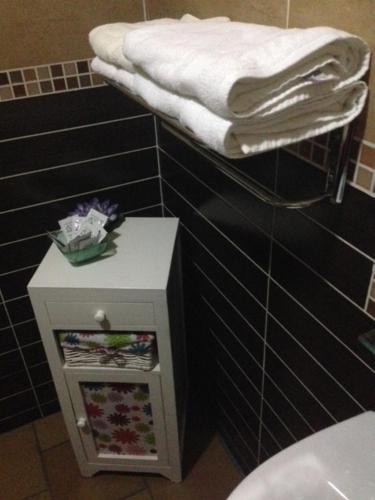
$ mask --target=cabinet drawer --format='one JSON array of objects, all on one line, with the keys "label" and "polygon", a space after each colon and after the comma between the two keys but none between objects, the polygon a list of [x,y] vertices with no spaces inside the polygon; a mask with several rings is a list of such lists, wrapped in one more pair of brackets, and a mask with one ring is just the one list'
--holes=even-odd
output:
[{"label": "cabinet drawer", "polygon": [[49,318],[51,324],[60,326],[67,325],[71,325],[91,327],[97,328],[98,326],[109,327],[120,327],[126,325],[151,325],[155,323],[153,303],[96,303],[74,302],[46,302],[46,306]]}]

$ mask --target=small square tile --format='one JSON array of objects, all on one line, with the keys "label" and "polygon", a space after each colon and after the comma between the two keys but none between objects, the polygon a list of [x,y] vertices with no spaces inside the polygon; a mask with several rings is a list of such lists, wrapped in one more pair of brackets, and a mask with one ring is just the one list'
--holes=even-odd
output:
[{"label": "small square tile", "polygon": [[356,184],[368,190],[371,190],[372,188],[373,172],[359,166],[357,170],[355,181]]},{"label": "small square tile", "polygon": [[0,85],[7,85],[9,84],[9,80],[8,76],[6,72],[1,72],[0,75]]},{"label": "small square tile", "polygon": [[15,97],[22,97],[26,96],[26,90],[24,85],[13,85],[13,90]]},{"label": "small square tile", "polygon": [[65,81],[63,78],[57,78],[59,79],[54,79],[53,82],[54,87],[55,91],[61,91],[66,90],[66,86]]},{"label": "small square tile", "polygon": [[42,466],[32,425],[26,425],[15,430],[1,435],[0,438],[0,472],[1,498],[9,500],[16,500],[34,495],[48,488],[47,487],[44,477]]},{"label": "small square tile", "polygon": [[40,94],[40,90],[39,86],[37,82],[34,82],[26,84],[27,92],[27,93],[29,96],[38,95]]},{"label": "small square tile", "polygon": [[34,426],[36,431],[37,437],[39,444],[41,450],[45,450],[57,445],[61,444],[67,441],[69,438],[63,418],[60,412],[48,416],[38,420],[34,422]]},{"label": "small square tile", "polygon": [[43,81],[39,83],[42,91],[42,93],[48,93],[52,92],[52,85],[51,81]]},{"label": "small square tile", "polygon": [[75,63],[66,63],[62,66],[64,67],[64,72],[66,76],[69,76],[74,75],[77,73],[77,69]]},{"label": "small square tile", "polygon": [[43,459],[47,476],[49,481],[51,494],[53,499],[89,500],[116,499],[125,498],[140,491],[144,486],[143,480],[141,476],[129,473],[118,474],[109,472],[98,474],[90,478],[83,478],[80,474],[70,443],[70,442],[57,446],[43,452]]},{"label": "small square tile", "polygon": [[362,146],[360,161],[362,164],[372,168],[375,169],[375,148],[372,147],[364,144]]},{"label": "small square tile", "polygon": [[9,73],[10,79],[12,83],[19,83],[23,82],[23,76],[21,71],[17,70],[18,71],[10,71]]},{"label": "small square tile", "polygon": [[24,80],[27,81],[34,81],[38,78],[37,77],[35,69],[31,68],[23,70]]},{"label": "small square tile", "polygon": [[78,73],[86,73],[90,70],[89,69],[87,61],[79,61],[75,64],[77,64],[77,69]]},{"label": "small square tile", "polygon": [[48,79],[50,78],[50,74],[48,66],[42,66],[37,68],[37,72],[39,80],[43,80]]},{"label": "small square tile", "polygon": [[56,77],[63,76],[63,72],[62,65],[60,64],[54,64],[56,65],[51,65],[50,68],[52,76],[52,77]]},{"label": "small square tile", "polygon": [[79,78],[80,86],[83,87],[90,87],[91,85],[91,80],[89,75],[80,75]]},{"label": "small square tile", "polygon": [[103,85],[105,82],[104,77],[101,75],[97,74],[93,74],[91,75],[92,81],[93,86],[99,85]]},{"label": "small square tile", "polygon": [[8,87],[1,87],[0,90],[0,100],[8,100],[13,98],[13,94],[10,86],[6,86]]},{"label": "small square tile", "polygon": [[67,80],[67,85],[69,89],[79,88],[79,85],[77,77],[68,77]]}]

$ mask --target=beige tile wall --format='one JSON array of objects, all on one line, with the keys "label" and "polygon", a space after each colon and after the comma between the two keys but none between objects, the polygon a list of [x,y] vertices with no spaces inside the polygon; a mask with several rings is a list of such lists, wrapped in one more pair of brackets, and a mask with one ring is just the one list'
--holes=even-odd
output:
[{"label": "beige tile wall", "polygon": [[288,0],[147,0],[149,16],[152,18],[165,17],[179,17],[187,12],[202,18],[223,15],[229,16],[233,20],[251,22],[262,24],[285,26],[287,15],[287,4]]},{"label": "beige tile wall", "polygon": [[[227,15],[233,19],[264,24],[271,24],[286,27],[306,27],[320,25],[327,25],[348,31],[361,36],[367,40],[375,53],[375,0],[254,0],[147,0],[149,17],[153,18],[169,16],[178,17],[184,13],[189,12],[199,17],[206,17],[218,15]],[[373,61],[372,76],[370,83],[370,96],[368,112],[364,117],[362,128],[364,132],[360,134],[369,141],[375,142],[375,100],[371,94],[375,92],[375,64]]]},{"label": "beige tile wall", "polygon": [[87,41],[87,33],[96,25],[124,20],[135,22],[143,19],[143,0],[0,0],[0,32],[1,36],[0,53],[0,69],[7,69],[25,67],[62,61],[83,59],[93,56]]}]

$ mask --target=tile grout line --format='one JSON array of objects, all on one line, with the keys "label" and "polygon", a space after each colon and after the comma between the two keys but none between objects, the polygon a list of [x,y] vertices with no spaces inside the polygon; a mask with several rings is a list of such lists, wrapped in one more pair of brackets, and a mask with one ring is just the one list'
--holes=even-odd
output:
[{"label": "tile grout line", "polygon": [[292,0],[287,0],[286,9],[286,26],[287,30],[289,28],[290,16],[290,1]]},{"label": "tile grout line", "polygon": [[313,398],[321,407],[336,424],[337,420],[312,391],[308,387],[294,372],[289,365],[289,364],[284,361],[275,351],[270,345],[266,346],[272,351],[273,355],[277,357],[278,359],[284,366],[293,376],[304,388]]},{"label": "tile grout line", "polygon": [[27,270],[33,269],[34,268],[38,266],[40,264],[31,264],[33,265],[26,266],[21,268],[15,269],[2,273],[0,273],[0,277],[6,276]]},{"label": "tile grout line", "polygon": [[341,383],[335,376],[331,374],[327,368],[326,368],[306,349],[304,345],[297,340],[294,336],[280,321],[273,317],[272,318],[282,329],[301,349],[305,351],[308,356],[323,370],[328,377],[332,379],[334,383],[338,385],[362,410],[362,411],[366,411],[366,409]]},{"label": "tile grout line", "polygon": [[[289,297],[300,307],[315,321],[321,326],[337,341],[347,350],[355,357],[367,368],[372,371],[375,371],[348,346],[338,337],[323,323],[308,309],[302,304],[280,284],[271,276],[271,281],[281,288],[284,293]],[[189,233],[218,263],[248,294],[258,302],[261,307],[265,310],[264,305],[257,300],[251,293],[221,262],[218,258],[214,256],[208,248],[199,240],[196,237],[181,221],[180,223]],[[220,293],[225,296],[226,299],[235,309],[236,307],[229,298],[226,297],[224,293],[220,289]],[[173,216],[177,216],[167,207],[166,208]],[[272,313],[269,313],[272,318],[276,319]]]},{"label": "tile grout line", "polygon": [[[322,230],[327,232],[340,241],[350,247],[354,250],[373,262],[375,261],[375,257],[371,257],[340,236],[335,233],[319,223],[309,216],[304,213],[303,211],[299,210],[299,213],[304,217],[319,226]],[[177,160],[166,151],[162,148],[159,148],[163,153],[182,168],[189,174],[196,179],[222,200],[247,219],[246,215],[230,204],[225,198],[210,187],[203,181],[200,178],[193,174]],[[270,235],[263,229],[255,223],[251,222],[254,225],[261,231],[268,236]],[[179,192],[178,194],[184,199],[185,199]],[[169,183],[163,179],[167,184]]]},{"label": "tile grout line", "polygon": [[358,304],[352,299],[338,288],[329,281],[321,274],[308,264],[290,250],[284,245],[277,240],[275,240],[276,244],[282,248],[285,251],[292,257],[304,266],[325,284],[329,286],[332,289],[339,295],[349,301],[352,305],[370,318],[373,319],[365,309]]},{"label": "tile grout line", "polygon": [[[189,256],[189,258],[193,264],[205,278],[217,291],[233,308],[237,313],[247,324],[256,335],[263,341],[263,337],[257,330],[249,321],[237,308],[226,296],[220,289],[206,274],[194,260]],[[212,309],[219,318],[221,318],[221,316],[213,309]],[[225,325],[226,323],[222,320]],[[229,325],[228,328],[230,329]]]},{"label": "tile grout line", "polygon": [[257,436],[254,432],[250,427],[248,423],[244,418],[244,417],[239,411],[237,407],[231,400],[226,391],[224,391],[221,387],[219,390],[222,395],[224,395],[225,399],[229,402],[229,406],[233,407],[234,412],[238,415],[243,422],[245,427],[247,428],[254,439],[257,440]]},{"label": "tile grout line", "polygon": [[[267,339],[269,315],[270,289],[270,281],[272,266],[273,245],[274,239],[274,229],[276,213],[275,212],[276,208],[273,208],[272,213],[272,218],[270,240],[270,245],[268,269],[266,298],[264,326],[263,347],[262,375],[261,384],[260,418],[259,420],[258,453],[257,459],[259,465],[261,458],[261,449],[263,422],[264,391],[265,379],[266,365],[267,343]],[[276,165],[278,168],[278,155],[277,153],[276,161]],[[276,170],[275,184],[277,182],[277,168]]]},{"label": "tile grout line", "polygon": [[256,456],[255,454],[246,440],[242,437],[243,432],[239,430],[235,424],[229,416],[227,412],[219,402],[217,405],[218,407],[224,415],[227,421],[228,420],[231,424],[231,425],[238,435],[243,443],[245,444],[245,447],[250,453],[254,458],[256,461]]},{"label": "tile grout line", "polygon": [[359,248],[355,246],[347,240],[341,236],[324,226],[319,222],[304,212],[299,212],[307,219],[311,222],[316,225],[323,230],[327,232],[337,239],[351,248],[355,251],[362,255],[364,257],[373,262],[375,262],[375,257],[372,257],[364,252]]},{"label": "tile grout line", "polygon": [[[223,268],[228,275],[240,285],[247,294],[265,310],[264,304],[254,295],[249,290],[236,276],[232,274],[220,260],[200,241],[184,223],[180,221],[180,224],[209,255]],[[178,217],[169,209],[166,205],[166,210],[175,217]]]},{"label": "tile grout line", "polygon": [[[373,262],[375,262],[375,257],[370,256],[352,244],[348,241],[321,224],[317,221],[308,215],[301,210],[297,210],[301,215],[306,218],[319,227],[324,231],[327,232],[340,241],[350,247],[354,250]],[[183,165],[176,159],[165,150],[159,146],[159,148],[165,155],[182,168],[190,175],[206,187],[213,193],[221,199],[239,213],[247,219],[246,215],[238,209],[232,206],[223,196],[218,193],[198,177],[192,173]],[[270,235],[263,229],[255,223],[250,222],[262,232],[268,236]],[[180,193],[178,194],[185,199]],[[233,183],[235,181],[232,179]],[[165,179],[163,179],[166,183]]]},{"label": "tile grout line", "polygon": [[[367,312],[366,310],[356,303],[348,296],[329,281],[321,274],[283,245],[279,240],[272,237],[272,239],[293,257],[305,266],[325,283],[328,285],[338,293],[344,297],[360,310],[366,314],[372,319],[373,319]],[[176,189],[167,181],[164,178],[163,181],[187,203],[202,217],[227,239],[249,259],[252,263],[258,267],[264,272],[264,270],[250,257],[241,250],[240,247],[225,235],[208,219],[191,203]],[[215,191],[210,188],[206,184],[193,174],[189,174],[194,178],[196,178],[199,182],[224,201],[226,200]],[[253,223],[251,223],[267,237],[271,238],[271,236],[257,225]],[[231,208],[248,220],[246,216],[241,212],[230,204],[226,202]],[[178,164],[188,173],[191,173],[178,162],[167,154],[170,158]],[[368,260],[373,261],[366,256]],[[351,247],[356,250],[355,247]]]},{"label": "tile grout line", "polygon": [[[250,410],[259,421],[259,413],[257,413],[257,412],[246,398],[238,386],[233,380],[223,365],[218,361],[217,363],[226,377],[235,388],[236,390],[240,395],[243,400]],[[213,331],[212,329],[212,333],[214,333]]]},{"label": "tile grout line", "polygon": [[0,139],[0,144],[8,142],[21,140],[30,138],[67,132],[74,130],[84,129],[99,126],[127,121],[134,120],[141,118],[152,116],[151,113],[143,113],[143,114],[109,120],[98,122],[90,123],[83,125],[74,126],[66,128],[56,129],[51,130],[32,134],[26,134],[22,136],[17,136],[4,139]]},{"label": "tile grout line", "polygon": [[375,265],[374,263],[370,279],[368,288],[367,293],[365,304],[365,309],[367,310],[369,306],[371,298],[371,294],[372,288],[374,284],[375,280]]},{"label": "tile grout line", "polygon": [[244,371],[229,351],[221,341],[215,331],[211,328],[208,329],[216,341],[227,354],[230,357],[233,362],[239,369],[245,377],[249,383],[258,394],[261,395],[260,391],[254,383]]},{"label": "tile grout line", "polygon": [[[371,367],[348,346],[328,327],[320,320],[307,308],[301,303],[290,293],[279,283],[273,278],[271,276],[271,281],[274,283],[304,311],[315,321],[322,327],[332,336],[344,347],[363,364],[371,371],[374,372],[374,369]],[[270,313],[273,319],[278,319],[271,313]]]},{"label": "tile grout line", "polygon": [[261,369],[262,367],[250,351],[242,342],[230,327],[222,318],[212,305],[204,296],[205,295],[200,295],[200,296],[212,312],[219,320],[224,326],[224,327],[237,341],[243,349],[259,368]]},{"label": "tile grout line", "polygon": [[[32,392],[33,392],[37,408],[38,408],[40,415],[42,415],[41,406],[34,386],[29,369],[28,367],[19,342],[14,329],[13,325],[11,324],[11,328],[14,336],[14,338],[18,347],[21,358],[31,387]],[[11,323],[11,318],[6,303],[5,303],[2,291],[0,289],[0,297],[4,307],[9,322]]]},{"label": "tile grout line", "polygon": [[278,385],[271,376],[267,373],[266,372],[266,376],[276,388],[282,396],[295,411],[301,419],[309,428],[312,432],[315,432],[315,430],[305,417],[295,405]]},{"label": "tile grout line", "polygon": [[[318,403],[335,422],[337,421],[325,407],[321,401],[312,392],[292,370],[286,362],[276,353],[272,347],[268,345],[268,347],[286,368],[290,371],[293,376]],[[221,346],[243,374],[252,386],[257,393],[262,397],[262,393],[249,378],[224,345],[219,339],[219,338],[211,327],[210,330],[216,340]],[[208,303],[208,301],[202,296],[203,300]],[[270,378],[272,378],[267,375],[269,374],[265,374]]]},{"label": "tile grout line", "polygon": [[156,147],[152,144],[151,146],[124,151],[117,153],[90,158],[66,163],[29,171],[25,171],[15,174],[0,177],[0,181],[11,179],[18,177],[31,175],[57,170],[62,168],[79,166],[83,164],[92,163],[98,161],[110,159],[135,153],[153,149]]},{"label": "tile grout line", "polygon": [[267,272],[258,264],[250,257],[235,243],[224,233],[219,229],[191,203],[183,196],[172,186],[163,178],[163,182],[173,191],[186,203],[207,223],[212,227],[225,239],[245,257],[249,261],[260,271],[267,276]]},{"label": "tile grout line", "polygon": [[[163,149],[161,147],[160,149],[163,153],[175,163],[181,167],[186,173],[198,181],[202,185],[212,193],[214,194],[219,198],[228,206],[234,211],[247,220],[249,224],[250,224],[256,228],[267,237],[269,237],[269,233],[264,229],[254,222],[250,220],[246,214],[236,207],[223,196],[213,189],[208,184],[193,173],[186,167],[172,156]],[[238,186],[243,187],[234,180],[233,180]]]},{"label": "tile grout line", "polygon": [[67,196],[45,201],[38,203],[15,208],[16,209],[11,209],[0,211],[0,215],[16,212],[36,207],[38,207],[58,202],[76,198],[80,196],[84,196],[97,193],[102,192],[108,191],[112,189],[116,189],[120,187],[128,186],[140,183],[149,181],[154,179],[158,179],[158,176],[150,176],[148,177],[127,182],[96,189],[85,192],[82,192]]},{"label": "tile grout line", "polygon": [[[14,418],[27,413],[32,410],[38,409],[38,405],[37,407],[36,405],[11,415],[0,419],[0,423],[6,421],[6,420],[10,420]],[[41,418],[40,416],[39,418]]]},{"label": "tile grout line", "polygon": [[158,127],[157,118],[155,114],[154,117],[154,123],[155,137],[156,149],[157,161],[159,180],[159,186],[160,196],[162,211],[162,217],[165,217],[164,202],[164,198],[162,186],[162,181],[161,164],[160,159],[159,138]]},{"label": "tile grout line", "polygon": [[48,476],[47,472],[46,465],[43,458],[43,450],[41,449],[41,445],[36,428],[35,424],[36,423],[32,422],[32,426],[37,446],[38,453],[45,482],[47,486],[49,493],[51,493],[51,485]]},{"label": "tile grout line", "polygon": [[[22,242],[42,237],[48,237],[47,233],[38,233],[38,234],[27,237],[9,241],[9,242],[0,243],[0,247],[7,246],[8,246]],[[160,203],[156,203],[158,204],[148,205],[149,206],[133,209],[122,213],[125,215],[125,216],[132,213],[160,206]],[[20,324],[32,320],[27,320],[16,324]]]},{"label": "tile grout line", "polygon": [[147,0],[142,0],[143,14],[144,20],[146,21],[150,19],[149,13],[148,9]]}]

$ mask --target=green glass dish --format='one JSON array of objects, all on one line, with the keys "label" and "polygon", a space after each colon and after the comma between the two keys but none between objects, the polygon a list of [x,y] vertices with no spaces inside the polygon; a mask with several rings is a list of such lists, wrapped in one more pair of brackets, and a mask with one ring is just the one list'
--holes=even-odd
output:
[{"label": "green glass dish", "polygon": [[92,245],[86,247],[82,249],[68,252],[64,250],[66,243],[66,239],[61,231],[55,231],[48,234],[50,238],[55,244],[61,252],[71,264],[79,264],[93,259],[104,253],[107,249],[109,240],[107,238],[103,241],[99,243]]},{"label": "green glass dish", "polygon": [[71,264],[76,264],[90,260],[102,254],[107,248],[107,241],[101,241],[103,242],[93,245],[91,245],[83,249],[71,252],[63,253],[64,256],[68,259]]}]

